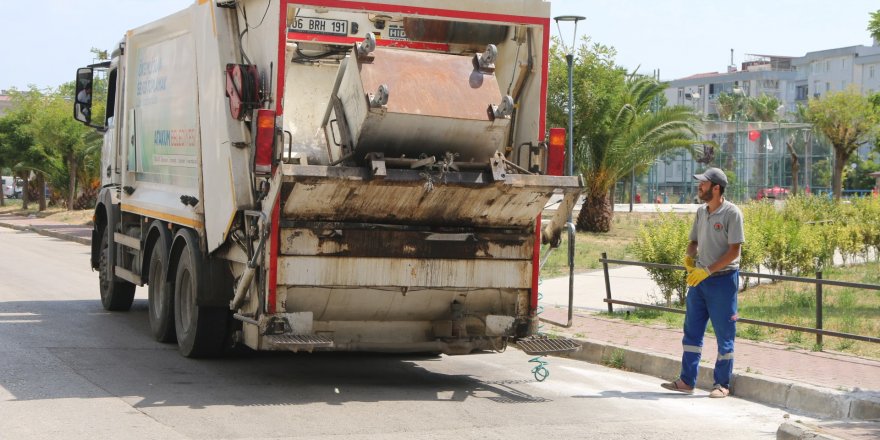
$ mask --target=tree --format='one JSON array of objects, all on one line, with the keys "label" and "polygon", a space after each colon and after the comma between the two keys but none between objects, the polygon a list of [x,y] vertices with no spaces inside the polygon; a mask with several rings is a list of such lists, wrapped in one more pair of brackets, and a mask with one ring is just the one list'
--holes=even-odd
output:
[{"label": "tree", "polygon": [[[716,107],[720,121],[738,121],[743,119],[748,107],[747,98],[742,93],[720,93],[717,98],[716,103]],[[724,152],[725,162],[722,166],[727,170],[731,170],[735,168],[734,161],[736,154],[736,143],[735,138],[736,134],[731,132],[727,134],[724,144]]]},{"label": "tree", "polygon": [[809,101],[808,120],[816,126],[817,131],[825,136],[831,144],[834,150],[834,164],[832,178],[832,187],[835,200],[839,200],[842,192],[843,169],[848,162],[849,158],[858,147],[875,139],[880,121],[880,111],[872,104],[870,100],[851,87],[844,91],[829,93],[819,99],[813,99]]},{"label": "tree", "polygon": [[756,98],[747,98],[746,103],[746,116],[749,121],[774,122],[779,120],[778,108],[783,104],[779,99],[774,96],[763,94]]},{"label": "tree", "polygon": [[[577,125],[574,131],[574,162],[585,181],[585,200],[577,220],[577,229],[596,232],[609,232],[614,212],[611,191],[615,182],[635,169],[649,165],[662,154],[672,149],[691,148],[696,138],[695,127],[700,118],[690,107],[676,106],[656,109],[656,103],[667,86],[652,78],[635,74],[628,75],[613,64],[613,51],[601,45],[588,46],[589,39],[585,39],[579,50],[578,78],[574,108]],[[561,52],[554,46],[556,65],[563,64]],[[559,102],[561,87],[550,94]],[[550,115],[563,116],[564,112],[557,110]],[[554,74],[561,75],[565,69],[554,69]]]},{"label": "tree", "polygon": [[61,159],[65,169],[67,178],[66,204],[68,210],[74,209],[74,202],[77,192],[78,176],[88,154],[101,139],[94,135],[94,130],[83,125],[71,117],[72,87],[62,87],[44,97],[42,108],[29,125],[35,144],[52,151],[56,157]]},{"label": "tree", "polygon": [[[50,161],[48,155],[42,153],[42,149],[36,146],[29,126],[35,116],[39,111],[43,93],[32,86],[28,91],[11,90],[10,95],[14,106],[0,118],[0,152],[6,165],[12,169],[15,175],[27,182],[29,171],[34,170],[41,164],[45,164]],[[25,183],[25,189],[22,193],[22,208],[27,210],[29,201],[27,187]],[[46,208],[45,203],[40,203],[40,211]]]},{"label": "tree", "polygon": [[876,41],[880,41],[880,10],[875,11],[870,14],[870,20],[867,29],[870,33],[871,37]]},{"label": "tree", "polygon": [[[699,123],[699,117],[690,107],[678,106],[657,108],[666,86],[655,79],[634,73],[628,75],[625,70],[614,64],[615,50],[610,47],[592,43],[585,37],[580,45],[573,70],[574,84],[574,126],[572,135],[575,144],[573,157],[576,168],[585,178],[585,200],[577,220],[577,229],[598,232],[609,232],[613,215],[611,191],[615,182],[635,169],[648,166],[658,157],[668,151],[680,148],[692,149],[696,136],[695,126]],[[554,44],[550,70],[548,117],[552,125],[567,126],[567,66],[564,60],[564,54],[558,44]]]}]

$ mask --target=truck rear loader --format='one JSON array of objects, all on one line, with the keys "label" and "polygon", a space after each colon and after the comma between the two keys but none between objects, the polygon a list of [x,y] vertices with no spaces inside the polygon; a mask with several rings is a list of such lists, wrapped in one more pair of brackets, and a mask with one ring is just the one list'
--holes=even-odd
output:
[{"label": "truck rear loader", "polygon": [[[536,332],[538,264],[542,240],[558,246],[561,228],[583,185],[579,177],[548,175],[548,162],[560,164],[562,144],[548,145],[545,123],[549,46],[549,3],[538,0],[382,0],[197,0],[187,9],[127,32],[107,61],[78,69],[74,118],[103,132],[101,189],[96,208],[90,264],[99,274],[101,303],[108,310],[129,310],[137,285],[147,285],[150,329],[157,341],[176,342],[183,356],[213,356],[238,343],[256,350],[425,352],[458,354],[497,349]],[[542,228],[541,211],[554,193],[564,195],[558,214]],[[106,111],[93,116],[92,92],[106,84]]]}]

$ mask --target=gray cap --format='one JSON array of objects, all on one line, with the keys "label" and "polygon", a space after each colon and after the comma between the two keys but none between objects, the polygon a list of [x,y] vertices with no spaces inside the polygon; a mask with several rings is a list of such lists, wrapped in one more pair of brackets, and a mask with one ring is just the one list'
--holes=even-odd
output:
[{"label": "gray cap", "polygon": [[723,171],[715,167],[706,169],[702,174],[696,174],[693,176],[696,180],[703,181],[708,181],[726,188],[728,181],[727,177]]}]

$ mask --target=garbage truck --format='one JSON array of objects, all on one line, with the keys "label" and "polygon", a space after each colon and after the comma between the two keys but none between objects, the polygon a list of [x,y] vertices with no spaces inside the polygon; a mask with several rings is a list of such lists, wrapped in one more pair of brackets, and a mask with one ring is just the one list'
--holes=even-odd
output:
[{"label": "garbage truck", "polygon": [[[73,117],[103,133],[101,187],[94,214],[90,267],[98,272],[101,303],[106,310],[125,311],[132,306],[136,287],[146,285],[150,331],[156,340],[176,344],[186,357],[214,356],[237,344],[256,350],[418,352],[462,354],[503,348],[507,343],[535,335],[537,325],[539,258],[542,242],[557,246],[566,216],[583,185],[580,177],[558,175],[565,141],[551,142],[546,125],[550,7],[544,0],[454,0],[443,2],[422,0],[197,0],[184,10],[126,32],[105,61],[77,69]],[[540,221],[541,210],[554,194],[563,199],[553,221]]]}]

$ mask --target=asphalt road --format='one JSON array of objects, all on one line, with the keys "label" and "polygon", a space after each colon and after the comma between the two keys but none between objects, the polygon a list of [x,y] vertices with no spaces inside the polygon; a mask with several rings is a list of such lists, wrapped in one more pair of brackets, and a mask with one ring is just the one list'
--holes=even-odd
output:
[{"label": "asphalt road", "polygon": [[550,358],[550,379],[539,384],[531,376],[528,356],[512,348],[505,352],[453,357],[437,357],[335,353],[313,354],[251,353],[215,360],[189,360],[178,355],[175,345],[156,343],[149,337],[145,290],[140,288],[132,312],[105,313],[97,297],[97,274],[88,269],[88,247],[30,233],[0,229],[0,439],[59,438],[72,439],[119,438],[271,438],[494,439],[595,438],[612,439],[773,438],[784,417],[783,411],[737,399],[709,399],[705,393],[695,396],[671,395],[659,388],[660,379],[570,360]]}]

